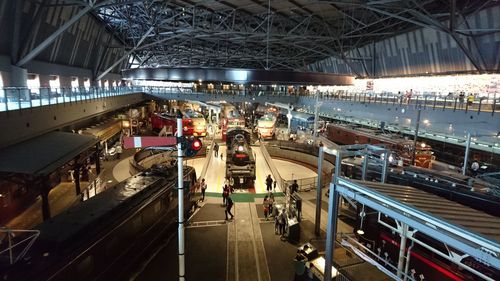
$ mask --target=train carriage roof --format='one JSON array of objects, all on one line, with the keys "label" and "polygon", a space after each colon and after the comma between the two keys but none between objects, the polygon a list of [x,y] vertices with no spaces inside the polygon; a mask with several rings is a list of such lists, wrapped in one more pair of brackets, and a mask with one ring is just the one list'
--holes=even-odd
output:
[{"label": "train carriage roof", "polygon": [[449,200],[413,187],[364,181],[356,181],[375,190],[376,191],[393,198],[403,203],[428,213],[432,215],[443,219],[451,223],[479,234],[495,242],[500,242],[500,218],[496,217]]},{"label": "train carriage roof", "polygon": [[[84,232],[87,234],[98,230],[99,225],[108,226],[113,224],[118,218],[161,187],[165,184],[165,177],[148,175],[142,173],[129,178],[113,187],[108,189],[85,201],[59,214],[48,221],[41,224],[36,228],[40,230],[40,236],[39,240],[45,243],[55,243],[63,246],[67,243],[72,243],[74,238]],[[136,196],[144,191],[144,196]],[[170,180],[174,180],[173,176]],[[113,219],[109,219],[112,215]]]},{"label": "train carriage roof", "polygon": [[297,119],[301,121],[308,122],[313,122],[314,120],[314,115],[308,113],[298,112],[294,111],[293,113],[292,111],[292,117],[293,119]]}]

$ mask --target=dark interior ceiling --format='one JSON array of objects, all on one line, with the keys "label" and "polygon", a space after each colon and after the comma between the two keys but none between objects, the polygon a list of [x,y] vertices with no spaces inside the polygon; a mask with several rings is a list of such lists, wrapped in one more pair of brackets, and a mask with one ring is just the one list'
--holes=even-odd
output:
[{"label": "dark interior ceiling", "polygon": [[[98,0],[95,4],[94,14],[101,19],[115,35],[125,42],[136,59],[130,66],[135,67],[182,66],[237,67],[265,69],[304,69],[306,65],[330,56],[346,60],[357,58],[345,58],[342,54],[347,50],[409,30],[420,27],[429,27],[450,33],[455,32],[454,27],[462,21],[462,16],[472,14],[488,6],[497,4],[496,0],[347,0],[330,1],[310,0],[183,0],[168,1],[152,0],[143,1],[132,0]],[[83,1],[65,0],[67,4],[76,4]],[[447,24],[442,23],[449,20],[453,10],[456,16]]]}]

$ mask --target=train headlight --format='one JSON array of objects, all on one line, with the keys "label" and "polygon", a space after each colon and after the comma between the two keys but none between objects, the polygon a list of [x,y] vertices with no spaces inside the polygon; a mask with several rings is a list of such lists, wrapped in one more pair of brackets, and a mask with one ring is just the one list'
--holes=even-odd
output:
[{"label": "train headlight", "polygon": [[242,146],[238,146],[238,151],[242,152],[243,150],[244,152],[244,147]]}]

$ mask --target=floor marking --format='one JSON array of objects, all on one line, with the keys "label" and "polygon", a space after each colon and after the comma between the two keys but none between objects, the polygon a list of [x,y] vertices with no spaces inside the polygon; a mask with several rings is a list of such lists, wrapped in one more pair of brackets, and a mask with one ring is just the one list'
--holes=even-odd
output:
[{"label": "floor marking", "polygon": [[[250,222],[252,229],[252,235],[253,237],[252,242],[254,250],[254,255],[256,266],[258,276],[258,280],[261,281],[260,265],[259,264],[257,248],[256,243],[255,231],[254,226],[254,222],[252,212],[250,209],[251,208],[249,203],[247,203],[248,208],[250,213]],[[266,262],[267,264],[267,261]]]}]

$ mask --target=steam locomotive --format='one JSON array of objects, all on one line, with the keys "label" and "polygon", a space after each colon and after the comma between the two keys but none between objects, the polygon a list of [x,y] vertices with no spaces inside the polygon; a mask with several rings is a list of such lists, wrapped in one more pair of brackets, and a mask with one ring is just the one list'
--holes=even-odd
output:
[{"label": "steam locomotive", "polygon": [[[12,265],[0,263],[0,274],[4,280],[49,280],[53,281],[66,280],[112,280],[127,279],[128,272],[124,269],[131,269],[138,264],[170,235],[177,225],[176,218],[178,202],[176,186],[177,182],[177,169],[161,170],[142,172],[95,196],[41,224],[38,228],[40,235],[23,259]],[[184,171],[184,198],[185,214],[189,212],[195,201],[194,197],[196,178],[195,170],[191,167],[186,167]],[[22,236],[16,238],[22,240]]]},{"label": "steam locomotive", "polygon": [[255,158],[250,146],[251,134],[249,130],[242,128],[232,128],[227,131],[227,137],[226,142],[227,148],[226,171],[226,177],[231,178],[234,182],[234,188],[252,188],[256,175]]}]

